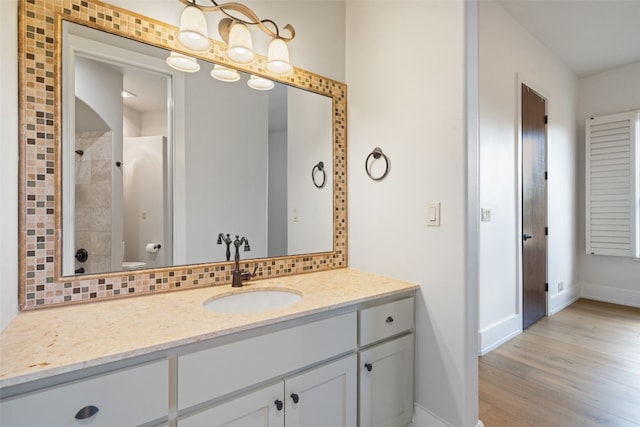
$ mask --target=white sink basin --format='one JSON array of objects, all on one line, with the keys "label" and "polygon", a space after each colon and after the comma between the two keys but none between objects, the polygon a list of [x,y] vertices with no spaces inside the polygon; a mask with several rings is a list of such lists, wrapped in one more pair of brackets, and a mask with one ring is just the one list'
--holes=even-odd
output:
[{"label": "white sink basin", "polygon": [[204,308],[210,311],[222,313],[251,313],[276,309],[285,307],[293,304],[301,300],[302,296],[295,292],[283,290],[256,290],[254,291],[249,291],[218,297],[205,301]]}]

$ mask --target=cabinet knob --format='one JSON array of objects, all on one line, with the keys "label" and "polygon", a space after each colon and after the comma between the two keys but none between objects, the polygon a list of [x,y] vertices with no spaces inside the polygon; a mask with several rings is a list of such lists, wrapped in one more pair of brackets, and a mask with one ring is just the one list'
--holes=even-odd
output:
[{"label": "cabinet knob", "polygon": [[367,370],[369,372],[371,372],[373,367],[371,363],[365,363],[364,366]]},{"label": "cabinet knob", "polygon": [[95,406],[91,405],[89,405],[84,407],[77,412],[75,416],[75,419],[82,420],[87,419],[91,417],[96,414],[99,410],[99,408]]},{"label": "cabinet knob", "polygon": [[392,316],[388,316],[386,319],[386,323],[388,323],[389,324],[394,322],[394,320]]},{"label": "cabinet knob", "polygon": [[293,401],[293,402],[297,404],[299,401],[299,395],[295,393],[292,393],[290,396]]},{"label": "cabinet knob", "polygon": [[278,411],[281,411],[283,408],[283,402],[281,400],[277,400],[274,402]]}]

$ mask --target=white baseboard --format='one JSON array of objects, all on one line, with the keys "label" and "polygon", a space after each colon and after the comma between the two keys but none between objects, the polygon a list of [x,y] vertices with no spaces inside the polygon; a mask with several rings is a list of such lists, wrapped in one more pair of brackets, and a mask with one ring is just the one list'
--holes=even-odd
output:
[{"label": "white baseboard", "polygon": [[453,427],[452,425],[443,420],[420,405],[416,403],[414,405],[414,418],[413,427]]},{"label": "white baseboard", "polygon": [[486,354],[516,336],[522,332],[522,322],[520,314],[514,314],[479,331],[479,354],[482,355]]},{"label": "white baseboard", "polygon": [[580,288],[580,296],[584,298],[607,302],[629,306],[640,307],[640,290],[633,290],[617,288],[600,285],[589,283],[581,283]]},{"label": "white baseboard", "polygon": [[572,286],[552,296],[551,297],[549,303],[549,315],[555,314],[567,307],[580,298],[580,289],[576,286]]},{"label": "white baseboard", "polygon": [[[414,421],[412,425],[414,427],[453,427],[453,426],[432,413],[420,405],[416,403],[414,405]],[[478,420],[476,427],[484,427],[483,421]]]}]

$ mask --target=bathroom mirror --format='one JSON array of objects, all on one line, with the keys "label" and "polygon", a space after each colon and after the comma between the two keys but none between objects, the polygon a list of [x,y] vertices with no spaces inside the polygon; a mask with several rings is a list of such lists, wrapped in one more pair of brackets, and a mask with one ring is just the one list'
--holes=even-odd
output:
[{"label": "bathroom mirror", "polygon": [[[199,60],[200,71],[190,73],[178,72],[165,63],[170,51],[63,20],[62,42],[63,180],[63,276],[226,261],[230,242],[237,234],[250,240],[250,251],[241,253],[242,260],[332,251],[333,243],[331,175],[332,139],[332,98],[275,81],[271,90],[260,91],[248,87],[249,74],[243,72],[239,81],[225,82],[212,78],[213,64]],[[322,171],[313,171],[319,161],[324,165]],[[313,174],[318,182],[324,181],[324,186],[314,185]]]},{"label": "bathroom mirror", "polygon": [[[298,68],[286,77],[269,77],[262,55],[246,67],[230,64],[225,58],[226,45],[215,40],[209,52],[193,54],[176,45],[176,27],[99,1],[82,0],[19,1],[19,36],[22,41],[19,54],[20,144],[20,274],[19,293],[20,309],[25,309],[230,283],[233,262],[226,261],[225,246],[215,244],[219,233],[246,235],[251,243],[251,252],[241,252],[241,268],[253,271],[262,278],[347,267],[346,194],[346,85]],[[186,98],[181,105],[179,85],[189,86],[188,80],[152,65],[132,64],[125,54],[112,54],[107,60],[96,53],[110,55],[106,50],[74,46],[80,68],[97,69],[123,80],[124,74],[146,72],[141,79],[161,81],[169,109],[155,115],[166,117],[167,127],[154,142],[162,164],[174,165],[152,178],[146,169],[128,176],[126,155],[124,146],[113,153],[113,128],[118,119],[108,120],[91,99],[65,90],[65,85],[76,84],[75,66],[65,66],[64,21],[157,49],[172,50],[196,58],[205,72],[202,78],[212,83],[207,71],[216,63],[230,66],[244,73],[271,79],[280,88],[268,93],[252,93],[266,105],[287,99],[287,111],[298,110],[289,103],[293,93],[330,102],[330,144],[322,149],[331,150],[292,162],[288,159],[307,154],[313,145],[300,146],[299,153],[287,153],[287,203],[267,200],[275,193],[268,187],[281,177],[266,177],[264,170],[284,172],[284,167],[269,166],[269,146],[216,145],[240,128],[231,125],[202,131],[209,144],[193,144],[187,117],[202,125],[212,117],[226,113],[229,99],[246,95],[223,95],[223,102],[210,96],[202,102],[207,108],[193,108]],[[102,180],[100,161],[111,163],[112,187],[121,190],[124,210],[125,186],[116,182],[120,179],[153,184],[164,194],[159,204],[167,214],[159,227],[166,235],[143,237],[145,253],[131,255],[126,247],[130,232],[125,232],[124,217],[115,215],[109,219],[87,216],[87,211],[100,211],[94,201],[100,193],[91,187],[75,188]],[[120,234],[89,237],[110,251],[110,272],[76,273],[78,259],[91,258],[92,254],[77,247],[74,237],[102,220]],[[252,218],[239,225],[232,222],[248,210],[267,208],[278,206],[293,225],[288,228],[286,253],[271,252],[271,236],[285,233],[260,231],[263,243],[249,226],[279,217],[275,214]],[[292,185],[300,185],[299,194],[327,195],[331,199],[322,207],[330,210],[330,228],[313,225],[323,234],[320,240],[307,233],[297,240],[292,238],[292,229],[315,217],[317,206],[293,199],[288,190]],[[160,259],[162,248],[146,250],[148,244],[171,245],[171,252],[162,263],[139,270],[118,270],[124,261],[137,262],[147,254]],[[110,97],[124,109],[132,108],[102,85],[89,86],[94,97]],[[328,179],[321,189],[312,181],[313,170],[322,160]],[[140,221],[149,221],[154,209],[136,206],[135,215]],[[101,135],[111,142],[111,154],[91,145]],[[257,162],[245,168],[247,155],[261,159],[262,174],[256,179]],[[300,134],[301,141],[326,133],[326,128]],[[200,157],[207,168],[192,168],[187,157]],[[141,204],[151,190],[144,188],[131,198]],[[200,224],[192,223],[186,212],[193,210],[202,216]],[[231,205],[224,221],[212,210]],[[96,167],[95,175],[77,161],[79,157]],[[74,145],[65,144],[63,135],[74,134]],[[275,117],[254,115],[251,124]],[[314,113],[306,113],[301,124],[309,123]],[[228,194],[245,195],[230,203]],[[253,115],[246,102],[239,109]],[[287,127],[288,139],[298,131]],[[245,187],[232,187],[235,181],[245,183]],[[143,140],[135,149],[145,152]],[[192,96],[206,95],[208,88]],[[207,193],[195,193],[197,185]],[[117,41],[112,47],[125,50]],[[86,40],[85,34],[70,34]],[[134,125],[123,120],[121,127]],[[299,176],[292,168],[300,167]],[[74,210],[84,208],[83,214]]]}]

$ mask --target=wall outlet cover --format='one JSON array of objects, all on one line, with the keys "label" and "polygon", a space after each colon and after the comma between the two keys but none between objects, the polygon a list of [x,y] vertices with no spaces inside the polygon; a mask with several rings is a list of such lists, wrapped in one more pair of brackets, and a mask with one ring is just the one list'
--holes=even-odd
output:
[{"label": "wall outlet cover", "polygon": [[487,222],[491,221],[491,209],[489,208],[481,208],[481,221],[483,222]]}]

